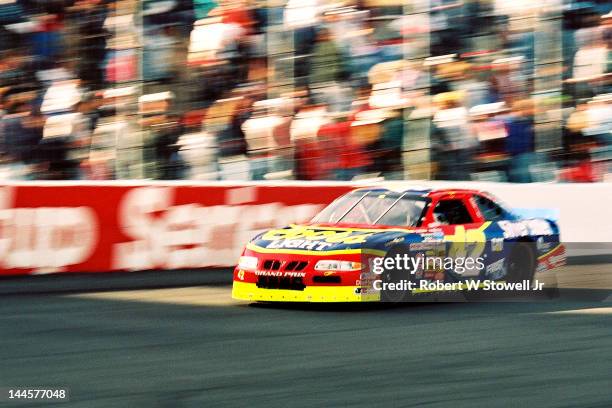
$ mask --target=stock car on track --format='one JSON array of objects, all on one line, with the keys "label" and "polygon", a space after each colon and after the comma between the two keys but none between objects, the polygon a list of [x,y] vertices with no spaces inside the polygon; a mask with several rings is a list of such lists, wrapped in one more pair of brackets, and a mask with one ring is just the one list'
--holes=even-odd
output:
[{"label": "stock car on track", "polygon": [[[565,264],[565,249],[561,243],[556,222],[541,218],[524,219],[516,215],[490,194],[475,190],[451,189],[394,191],[386,188],[361,188],[348,193],[332,202],[309,223],[266,231],[253,238],[246,246],[234,271],[232,296],[236,299],[252,301],[309,302],[350,302],[387,300],[398,301],[425,291],[412,286],[398,294],[387,285],[383,289],[381,282],[413,281],[452,284],[474,282],[532,282],[535,272],[549,270]],[[434,262],[414,262],[409,270],[388,269],[376,270],[386,259],[399,256],[434,260]],[[442,264],[441,260],[458,260],[463,257],[462,263]],[[465,264],[468,257],[473,260],[470,265]]]}]

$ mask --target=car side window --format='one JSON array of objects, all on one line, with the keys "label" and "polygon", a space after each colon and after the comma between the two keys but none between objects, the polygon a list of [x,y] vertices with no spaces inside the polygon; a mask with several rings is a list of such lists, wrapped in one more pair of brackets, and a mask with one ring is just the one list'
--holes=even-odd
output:
[{"label": "car side window", "polygon": [[473,222],[472,218],[469,213],[469,212],[464,203],[461,199],[446,199],[438,202],[433,211],[433,215],[435,222],[445,225],[467,224]]},{"label": "car side window", "polygon": [[495,221],[505,219],[505,211],[501,207],[491,200],[485,197],[478,195],[474,195],[474,200],[484,219],[488,221]]}]

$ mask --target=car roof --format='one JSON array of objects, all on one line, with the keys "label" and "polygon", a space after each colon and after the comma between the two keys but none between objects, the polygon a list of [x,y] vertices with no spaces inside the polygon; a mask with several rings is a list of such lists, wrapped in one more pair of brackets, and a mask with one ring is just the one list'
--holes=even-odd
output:
[{"label": "car roof", "polygon": [[365,187],[354,190],[354,191],[373,192],[378,192],[382,193],[387,192],[396,192],[402,194],[408,194],[417,196],[433,198],[434,196],[438,196],[456,193],[459,194],[484,194],[481,191],[473,189],[447,188],[433,189],[429,188],[413,187],[407,189],[399,188],[375,187]]},{"label": "car roof", "polygon": [[464,189],[450,188],[447,188],[443,189],[436,189],[429,192],[428,196],[432,197],[433,195],[437,196],[457,194],[483,194],[483,192],[478,190],[472,189]]}]

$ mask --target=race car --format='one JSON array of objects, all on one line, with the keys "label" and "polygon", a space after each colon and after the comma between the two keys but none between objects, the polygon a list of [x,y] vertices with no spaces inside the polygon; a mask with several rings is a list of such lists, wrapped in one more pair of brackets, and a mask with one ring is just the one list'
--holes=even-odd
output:
[{"label": "race car", "polygon": [[560,242],[559,228],[555,221],[542,218],[521,218],[493,196],[485,192],[465,189],[411,189],[402,191],[373,187],[354,190],[335,200],[308,223],[270,230],[259,234],[246,245],[233,274],[232,298],[256,302],[328,302],[405,301],[426,292],[471,289],[493,282],[508,282],[529,288],[536,272],[549,270],[565,264],[565,248]]}]

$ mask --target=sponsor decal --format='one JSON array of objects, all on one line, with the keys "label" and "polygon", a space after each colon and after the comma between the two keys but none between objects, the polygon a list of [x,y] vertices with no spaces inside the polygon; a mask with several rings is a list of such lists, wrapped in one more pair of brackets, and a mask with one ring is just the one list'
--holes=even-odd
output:
[{"label": "sponsor decal", "polygon": [[502,258],[498,260],[494,262],[493,262],[486,267],[486,273],[487,277],[489,277],[494,280],[497,279],[501,278],[505,273],[504,261],[506,259]]},{"label": "sponsor decal", "polygon": [[435,231],[429,234],[421,234],[422,238],[423,236],[423,241],[432,241],[436,242],[443,241],[444,239],[444,233],[441,231]]},{"label": "sponsor decal", "polygon": [[308,241],[320,241],[332,244],[360,244],[365,242],[367,238],[368,238],[374,234],[373,232],[352,231],[320,230],[295,227],[285,229],[271,230],[262,235],[261,239],[273,241],[282,240],[293,240],[300,239]]},{"label": "sponsor decal", "polygon": [[491,250],[494,252],[499,252],[503,251],[504,243],[504,238],[492,238],[491,241]]},{"label": "sponsor decal", "polygon": [[545,252],[550,250],[552,245],[550,242],[545,242],[543,237],[541,235],[537,240],[536,242],[536,246],[539,251]]},{"label": "sponsor decal", "polygon": [[540,271],[550,270],[562,266],[566,264],[566,256],[564,248],[560,244],[559,246],[547,254],[540,256],[537,270]]},{"label": "sponsor decal", "polygon": [[541,219],[533,219],[524,221],[527,225],[530,235],[552,235],[553,231],[549,222],[545,220]]},{"label": "sponsor decal", "polygon": [[498,226],[503,230],[504,238],[509,238],[509,239],[533,235],[552,235],[553,232],[549,222],[545,220],[533,219],[532,220],[510,221],[506,220],[502,221],[498,221]]},{"label": "sponsor decal", "polygon": [[360,278],[356,282],[356,286],[358,286],[356,293],[365,294],[377,292],[373,290],[373,284],[376,279],[376,275],[372,273],[361,273]]},{"label": "sponsor decal", "polygon": [[439,243],[435,242],[418,242],[416,243],[411,243],[409,247],[410,251],[426,251],[436,249],[439,245]]},{"label": "sponsor decal", "polygon": [[182,204],[175,204],[180,190],[167,187],[145,187],[130,189],[121,200],[118,210],[119,226],[128,239],[113,245],[113,263],[110,269],[144,270],[158,268],[176,269],[209,266],[213,259],[221,265],[235,262],[237,252],[252,237],[254,228],[263,229],[277,222],[279,217],[288,221],[310,217],[321,207],[314,205],[285,207],[278,203],[255,205],[224,205],[204,206],[196,203]]},{"label": "sponsor decal", "polygon": [[336,274],[336,271],[326,271],[322,274],[325,276],[331,276]]},{"label": "sponsor decal", "polygon": [[509,239],[521,237],[529,235],[529,232],[524,222],[516,222],[506,220],[502,221],[498,221],[497,224],[501,228],[503,232],[504,238]]},{"label": "sponsor decal", "polygon": [[320,251],[324,250],[333,245],[332,243],[323,242],[319,241],[312,241],[301,239],[282,239],[280,240],[276,240],[266,245],[266,248],[273,249],[302,249],[307,250]]},{"label": "sponsor decal", "polygon": [[432,232],[424,233],[420,234],[423,240],[423,242],[439,242],[444,240],[444,233],[441,231],[434,231],[436,232]]},{"label": "sponsor decal", "polygon": [[262,276],[283,277],[288,277],[303,278],[307,275],[306,274],[305,272],[292,272],[272,271],[255,271],[255,275],[258,276]]},{"label": "sponsor decal", "polygon": [[405,237],[397,237],[392,240],[385,243],[385,246],[392,246],[404,242]]},{"label": "sponsor decal", "polygon": [[566,260],[566,256],[564,254],[562,255],[554,255],[549,258],[548,259],[550,265],[555,266],[561,266],[565,264]]},{"label": "sponsor decal", "polygon": [[0,188],[0,270],[25,268],[32,269],[34,273],[44,273],[64,270],[69,266],[81,263],[90,258],[94,252],[99,239],[99,231],[100,222],[96,213],[92,208],[84,206],[72,207],[65,206],[61,207],[11,208],[12,203],[16,200],[15,196],[16,190],[9,188]]}]

